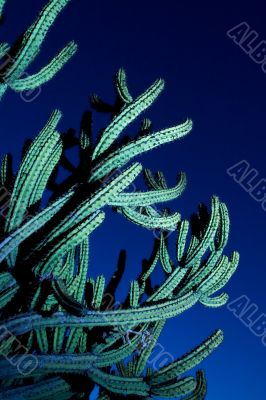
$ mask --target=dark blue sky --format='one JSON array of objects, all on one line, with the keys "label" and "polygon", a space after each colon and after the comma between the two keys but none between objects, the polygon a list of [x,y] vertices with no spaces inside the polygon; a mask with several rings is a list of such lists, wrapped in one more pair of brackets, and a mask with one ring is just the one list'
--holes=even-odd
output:
[{"label": "dark blue sky", "polygon": [[[108,100],[112,100],[112,76],[121,65],[127,70],[129,87],[134,96],[141,94],[158,76],[166,80],[166,89],[146,115],[152,119],[156,129],[176,124],[191,116],[194,122],[193,132],[179,142],[165,146],[141,158],[144,166],[165,172],[170,185],[174,184],[176,175],[181,169],[187,173],[188,185],[184,196],[169,205],[172,210],[176,209],[187,219],[201,201],[209,204],[211,195],[216,194],[228,205],[231,217],[231,233],[227,254],[236,249],[242,254],[239,269],[226,288],[232,301],[245,294],[258,308],[255,319],[266,313],[265,284],[265,254],[266,214],[261,205],[227,173],[227,169],[241,160],[246,160],[250,166],[258,171],[257,181],[266,178],[265,151],[265,103],[266,73],[225,32],[244,21],[258,34],[258,42],[266,40],[265,19],[265,4],[259,1],[230,3],[175,1],[170,0],[100,1],[72,0],[50,32],[41,54],[28,72],[35,72],[69,40],[74,39],[79,45],[78,54],[53,81],[43,87],[39,96],[32,102],[24,102],[19,94],[9,91],[2,100],[0,112],[2,125],[1,154],[11,151],[17,161],[25,138],[36,136],[54,108],[59,108],[65,114],[60,129],[78,128],[81,114],[88,106],[88,95],[95,92]],[[215,310],[197,306],[174,320],[169,321],[160,340],[165,349],[176,357],[186,352],[206,337],[217,327],[225,331],[225,343],[202,366],[206,370],[209,390],[207,398],[211,400],[263,398],[264,390],[266,348],[258,337],[226,308]],[[127,272],[121,293],[126,293],[128,282],[139,271],[141,258],[150,256],[153,234],[131,224],[118,216],[109,215],[106,224],[95,233],[91,248],[91,271],[93,276],[102,273],[111,275],[120,248],[128,248]],[[12,42],[31,22],[45,1],[31,1],[7,0],[5,23],[1,27],[1,40]],[[94,126],[102,126],[98,119]]]}]

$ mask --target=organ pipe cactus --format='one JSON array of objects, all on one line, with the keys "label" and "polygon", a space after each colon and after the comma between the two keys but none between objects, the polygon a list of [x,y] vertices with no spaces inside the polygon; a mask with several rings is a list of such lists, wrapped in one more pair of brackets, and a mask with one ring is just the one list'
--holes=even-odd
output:
[{"label": "organ pipe cactus", "polygon": [[[175,186],[169,188],[162,172],[154,173],[132,159],[163,144],[177,140],[188,134],[192,128],[192,120],[155,132],[149,119],[144,118],[135,137],[127,140],[121,136],[127,127],[152,105],[164,88],[164,81],[159,79],[137,98],[132,97],[127,86],[125,71],[120,69],[114,79],[116,96],[114,104],[108,104],[95,95],[91,96],[91,106],[96,111],[110,113],[110,123],[99,134],[95,144],[92,135],[92,111],[83,114],[79,136],[71,132],[59,133],[60,111],[55,110],[44,127],[33,142],[25,145],[22,160],[17,172],[13,173],[11,155],[4,155],[1,167],[1,187],[10,195],[1,216],[0,269],[0,378],[1,382],[0,399],[69,399],[88,398],[96,384],[99,388],[98,400],[131,398],[138,399],[175,398],[185,400],[205,399],[207,388],[203,371],[198,370],[195,376],[189,372],[210,354],[223,340],[222,330],[215,330],[209,337],[190,352],[157,370],[146,366],[167,320],[183,313],[198,303],[208,307],[219,307],[227,303],[228,295],[221,291],[236,270],[240,255],[234,251],[229,259],[224,253],[229,233],[229,217],[227,207],[217,196],[212,196],[210,207],[200,204],[198,211],[190,221],[183,219],[179,212],[170,212],[167,207],[161,211],[155,206],[178,198],[186,187],[186,175],[180,172]],[[156,232],[151,258],[143,264],[142,270],[128,286],[128,296],[121,302],[115,296],[117,287],[122,277],[126,254],[121,250],[117,269],[108,283],[101,273],[94,279],[89,275],[90,245],[93,241],[93,233],[104,221],[107,207],[133,223]],[[50,2],[36,25],[46,21],[48,11],[53,10],[55,16],[67,2]],[[127,189],[142,173],[148,190],[131,192]],[[152,286],[151,279],[156,268],[162,268],[165,278],[160,286]],[[67,157],[66,149],[79,148],[79,164],[75,167]],[[169,231],[176,241],[175,257],[170,255]],[[58,180],[59,166],[70,172],[64,182]],[[24,38],[24,46],[34,32],[34,24]]]},{"label": "organ pipe cactus", "polygon": [[[0,57],[5,59],[1,64],[1,68],[0,99],[9,87],[18,92],[29,91],[36,89],[53,78],[56,73],[62,69],[62,68],[76,52],[78,46],[72,41],[65,46],[48,64],[35,74],[30,75],[26,72],[28,68],[39,54],[43,43],[48,32],[58,15],[69,2],[71,0],[50,0],[41,12],[39,16],[23,35],[21,40],[13,48],[5,43],[0,43]],[[0,16],[2,15],[5,1],[0,0]]]}]

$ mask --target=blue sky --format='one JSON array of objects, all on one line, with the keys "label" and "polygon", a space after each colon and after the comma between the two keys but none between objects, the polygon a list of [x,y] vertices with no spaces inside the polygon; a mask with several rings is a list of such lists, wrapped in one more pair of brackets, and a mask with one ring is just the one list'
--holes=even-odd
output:
[{"label": "blue sky", "polygon": [[[227,286],[231,302],[245,295],[246,305],[255,304],[256,313],[245,323],[226,307],[214,311],[198,305],[167,324],[160,341],[165,350],[178,357],[200,342],[216,328],[224,329],[225,339],[223,345],[202,364],[208,379],[208,399],[213,400],[262,398],[265,393],[264,385],[266,348],[251,328],[252,322],[266,314],[265,283],[265,256],[266,208],[263,204],[263,195],[253,188],[266,178],[265,151],[265,104],[266,70],[259,61],[259,54],[251,56],[252,50],[266,40],[266,34],[263,2],[236,2],[232,4],[161,0],[110,1],[106,0],[91,2],[84,0],[72,0],[51,31],[40,55],[28,72],[35,72],[68,41],[73,39],[80,45],[77,55],[52,82],[43,87],[36,98],[26,102],[19,94],[9,91],[2,100],[0,113],[2,126],[1,153],[12,152],[17,163],[25,137],[35,137],[55,107],[63,111],[64,117],[60,126],[61,131],[71,127],[78,129],[82,112],[88,108],[88,96],[94,92],[108,100],[112,99],[112,77],[119,67],[125,67],[132,95],[136,96],[142,92],[158,77],[165,78],[166,84],[164,92],[146,114],[153,122],[156,130],[182,122],[189,116],[195,124],[192,133],[178,142],[160,148],[142,157],[141,161],[145,167],[164,172],[170,185],[174,184],[177,173],[181,170],[187,172],[188,184],[184,195],[169,205],[172,211],[177,210],[186,218],[195,211],[200,201],[210,205],[210,195],[215,194],[228,205],[231,218],[231,232],[226,254],[236,249],[242,255],[238,271]],[[95,233],[91,248],[91,272],[93,276],[103,273],[109,277],[115,267],[119,249],[126,248],[128,253],[126,278],[121,289],[121,296],[127,292],[129,280],[139,271],[142,258],[150,256],[153,234],[131,224],[118,215],[109,214],[106,224]],[[0,27],[3,41],[12,42],[31,22],[45,1],[36,0],[26,7],[24,1],[7,0],[5,23]],[[226,33],[241,23],[245,23],[247,35],[253,33],[256,40],[250,47],[250,54],[232,39],[240,38],[241,33],[231,32],[231,37]],[[245,186],[238,183],[244,175],[231,167],[240,162],[246,166],[245,174],[255,169],[254,180]],[[96,119],[95,128],[101,126],[101,119]]]}]

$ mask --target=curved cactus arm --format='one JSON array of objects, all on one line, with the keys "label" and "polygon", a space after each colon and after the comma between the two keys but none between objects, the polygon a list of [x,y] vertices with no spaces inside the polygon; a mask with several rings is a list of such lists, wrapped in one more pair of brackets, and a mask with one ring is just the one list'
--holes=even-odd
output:
[{"label": "curved cactus arm", "polygon": [[140,292],[141,294],[144,293],[146,285],[147,280],[151,275],[155,268],[159,259],[159,249],[156,250],[158,251],[156,251],[153,259],[148,269],[141,275],[139,279],[140,283]]},{"label": "curved cactus arm", "polygon": [[69,248],[77,246],[80,242],[84,240],[104,221],[105,215],[103,212],[96,212],[86,219],[81,223],[71,229],[59,242],[55,244],[52,248],[47,254],[44,260],[37,264],[34,268],[35,273],[40,273],[41,276],[53,271],[51,271],[53,265],[55,261],[60,260],[63,256],[69,249]]},{"label": "curved cactus arm", "polygon": [[162,398],[175,398],[180,396],[185,395],[195,390],[196,386],[196,382],[194,378],[192,377],[187,377],[185,378],[180,379],[175,383],[168,384],[157,386],[153,386],[151,387],[151,391],[152,395],[158,396]]},{"label": "curved cactus arm", "polygon": [[76,290],[74,294],[75,299],[79,302],[83,302],[84,298],[88,270],[89,256],[89,247],[88,238],[87,238],[80,244],[79,255],[79,266],[78,281]]},{"label": "curved cactus arm", "polygon": [[187,236],[189,231],[189,222],[186,220],[182,220],[179,225],[177,241],[176,246],[177,260],[180,261],[181,261],[183,257],[185,252],[185,248]]},{"label": "curved cactus arm", "polygon": [[94,150],[92,157],[93,160],[109,148],[114,141],[125,128],[134,120],[145,110],[152,104],[164,88],[164,82],[162,79],[158,79],[141,95],[134,101],[129,103],[113,120],[107,127],[102,134],[102,135]]},{"label": "curved cactus arm", "polygon": [[163,315],[164,319],[172,318],[182,313],[193,306],[198,300],[199,296],[194,293],[189,293],[189,294],[176,299],[166,300],[160,303],[135,309],[108,311],[92,311],[84,310],[82,317],[69,315],[64,313],[56,313],[49,317],[42,317],[36,313],[30,312],[32,313],[20,314],[19,316],[3,321],[8,330],[15,335],[20,335],[28,332],[34,329],[40,329],[43,327],[83,327],[92,328],[96,326],[128,326],[154,322],[161,320]]},{"label": "curved cactus arm", "polygon": [[1,165],[0,175],[1,179],[1,184],[3,187],[7,187],[13,175],[12,172],[12,158],[10,154],[6,154],[3,158]]},{"label": "curved cactus arm", "polygon": [[52,113],[52,114],[49,120],[32,144],[23,160],[18,172],[10,202],[10,207],[5,229],[9,232],[21,223],[26,210],[32,203],[32,193],[34,190],[35,186],[39,180],[40,176],[55,148],[57,148],[58,142],[61,140],[59,134],[54,131],[61,117],[61,113],[57,110]]},{"label": "curved cactus arm", "polygon": [[157,217],[153,217],[147,216],[129,207],[124,207],[118,210],[128,219],[136,224],[149,229],[161,229],[165,230],[174,231],[178,222],[179,222],[181,217],[179,213],[174,213],[169,216],[160,216],[159,213]]},{"label": "curved cactus arm", "polygon": [[223,306],[227,303],[229,297],[228,294],[224,293],[223,293],[216,297],[202,296],[201,295],[200,302],[200,303],[207,307],[215,308]]},{"label": "curved cactus arm", "polygon": [[180,173],[180,178],[176,186],[172,188],[167,188],[145,192],[131,193],[121,193],[114,198],[109,204],[113,206],[128,207],[146,206],[173,200],[177,198],[181,195],[185,188],[186,184],[186,178],[184,173]]},{"label": "curved cactus arm", "polygon": [[197,372],[196,370],[196,387],[194,391],[188,395],[182,397],[182,400],[205,400],[207,392],[207,385],[205,376],[203,371],[202,370],[198,370]]},{"label": "curved cactus arm", "polygon": [[[4,57],[9,51],[10,50],[10,46],[6,43],[0,43],[0,58]],[[0,19],[1,17],[1,9],[0,11]],[[1,2],[0,4],[0,9],[1,7]]]},{"label": "curved cactus arm", "polygon": [[161,321],[156,322],[152,332],[152,335],[151,340],[147,347],[142,350],[136,363],[135,372],[136,376],[140,376],[146,368],[147,362],[151,354],[154,347],[155,346],[164,326],[166,321],[165,320],[161,320]]},{"label": "curved cactus arm", "polygon": [[13,298],[17,291],[18,291],[19,287],[15,279],[11,274],[7,272],[4,272],[0,274],[0,310],[4,307],[5,307],[8,302]]},{"label": "curved cactus arm", "polygon": [[99,309],[101,305],[103,297],[105,286],[105,279],[103,275],[99,275],[95,281],[95,282],[93,290],[93,294],[92,303],[91,303],[94,309]]},{"label": "curved cactus arm", "polygon": [[117,393],[127,395],[144,396],[148,396],[149,387],[146,382],[142,378],[128,377],[121,377],[114,375],[108,374],[94,367],[89,367],[88,372],[89,377],[95,382],[102,387],[108,390],[113,393]]},{"label": "curved cactus arm", "polygon": [[40,243],[37,249],[41,248],[45,245],[49,243],[60,235],[66,232],[79,222],[94,212],[104,207],[112,197],[122,191],[135,180],[142,170],[142,166],[138,163],[134,163],[129,167],[122,172],[113,178],[105,185],[95,192],[91,198],[85,200],[74,210],[62,220],[44,241]]},{"label": "curved cactus arm", "polygon": [[140,294],[140,290],[138,282],[135,280],[131,282],[129,295],[130,301],[130,306],[134,308],[137,307],[138,307],[139,303]]},{"label": "curved cactus arm", "polygon": [[9,398],[18,399],[32,400],[36,400],[40,399],[40,392],[41,394],[41,400],[48,400],[52,398],[60,399],[61,400],[66,399],[70,399],[74,395],[69,384],[61,378],[57,377],[53,377],[51,378],[42,380],[39,382],[35,382],[34,384],[21,386],[15,389],[5,390],[7,391],[0,392],[0,400]]},{"label": "curved cactus arm", "polygon": [[32,204],[34,204],[39,201],[40,201],[47,185],[47,183],[53,171],[57,165],[61,157],[63,148],[62,147],[62,143],[60,140],[54,148],[53,154],[51,154],[49,161],[44,167],[42,172],[36,185],[32,193],[31,200]]},{"label": "curved cactus arm", "polygon": [[146,183],[146,184],[150,190],[160,190],[161,188],[154,176],[154,175],[150,169],[146,168],[144,170],[144,179]]},{"label": "curved cactus arm", "polygon": [[220,206],[220,228],[218,234],[218,238],[216,244],[216,249],[219,250],[223,249],[226,245],[228,241],[230,226],[230,220],[228,211],[227,207],[225,203],[221,203]]},{"label": "curved cactus arm", "polygon": [[147,300],[147,302],[153,301],[157,301],[171,297],[174,290],[182,280],[187,273],[187,269],[178,267],[173,270],[173,271],[168,277],[164,283],[156,290],[154,294],[150,296]]},{"label": "curved cactus arm", "polygon": [[0,262],[4,260],[15,248],[32,234],[41,228],[46,223],[60,210],[73,194],[73,192],[71,191],[65,195],[31,219],[26,223],[21,226],[21,228],[17,229],[14,233],[10,234],[4,241],[0,243]]},{"label": "curved cactus arm", "polygon": [[117,73],[115,77],[115,86],[118,94],[121,100],[125,103],[130,103],[134,100],[133,99],[128,90],[126,79],[126,74],[124,69],[122,68],[120,68]]},{"label": "curved cactus arm", "polygon": [[197,246],[189,252],[187,254],[185,260],[185,264],[187,268],[193,263],[195,259],[202,256],[211,245],[217,232],[220,220],[220,205],[219,200],[217,196],[213,196],[212,199],[211,214],[209,222],[206,230],[203,237],[199,242]]},{"label": "curved cactus arm", "polygon": [[72,41],[63,48],[61,52],[52,59],[48,65],[47,65],[37,73],[33,75],[28,76],[25,78],[20,78],[15,80],[10,83],[10,87],[16,91],[22,91],[31,90],[41,86],[52,79],[64,66],[69,60],[73,57],[77,50],[77,44]]},{"label": "curved cactus arm", "polygon": [[240,257],[238,252],[234,251],[232,254],[230,262],[226,264],[222,275],[218,281],[215,276],[212,282],[207,282],[210,284],[206,287],[205,288],[203,283],[201,290],[203,290],[205,295],[210,295],[214,293],[223,288],[230,279],[231,277],[235,272],[239,263],[239,261]]},{"label": "curved cactus arm", "polygon": [[173,263],[170,257],[167,246],[166,241],[166,240],[163,233],[161,231],[160,240],[160,244],[159,251],[160,261],[164,270],[167,274],[170,274],[172,272],[173,268]]},{"label": "curved cactus arm", "polygon": [[191,131],[192,127],[192,121],[188,119],[187,121],[179,125],[172,127],[138,138],[135,140],[108,155],[92,172],[91,180],[94,181],[103,177],[107,175],[111,171],[116,168],[120,168],[130,160],[138,155],[151,150],[159,146],[179,139],[187,134]]},{"label": "curved cactus arm", "polygon": [[50,0],[46,6],[44,7],[36,21],[32,24],[26,32],[23,39],[22,45],[15,57],[15,58],[9,69],[7,70],[5,78],[7,82],[12,82],[20,77],[20,76],[34,60],[38,54],[48,32],[58,15],[69,2],[71,0]]},{"label": "curved cactus arm", "polygon": [[220,330],[216,330],[213,334],[197,347],[179,359],[162,368],[151,376],[150,381],[151,385],[158,385],[176,378],[176,377],[193,368],[197,365],[203,360],[214,350],[220,345],[223,340],[223,332]]}]

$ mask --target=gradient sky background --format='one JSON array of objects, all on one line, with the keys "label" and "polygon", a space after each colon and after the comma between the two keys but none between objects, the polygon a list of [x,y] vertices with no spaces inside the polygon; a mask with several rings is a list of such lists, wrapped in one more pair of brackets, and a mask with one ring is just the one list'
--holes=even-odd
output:
[{"label": "gradient sky background", "polygon": [[[194,120],[193,133],[178,142],[164,146],[141,158],[143,165],[152,169],[165,171],[170,186],[174,184],[177,173],[181,170],[187,172],[188,184],[184,196],[169,204],[172,210],[178,210],[185,219],[195,212],[200,201],[209,205],[211,195],[216,194],[228,205],[231,217],[231,232],[227,255],[236,248],[241,254],[240,267],[226,288],[232,300],[244,295],[259,307],[255,318],[266,312],[265,285],[265,253],[266,213],[257,201],[227,174],[227,169],[241,160],[245,160],[258,171],[258,180],[266,177],[265,154],[265,102],[266,74],[248,55],[227,36],[226,31],[245,20],[258,34],[261,41],[266,38],[263,2],[253,2],[213,5],[195,2],[163,0],[99,1],[73,0],[56,22],[47,39],[40,56],[28,72],[35,72],[69,40],[74,39],[79,45],[79,52],[75,57],[54,80],[42,88],[40,95],[34,101],[24,102],[18,93],[8,91],[1,103],[1,122],[2,126],[1,153],[11,152],[18,163],[22,145],[26,137],[35,137],[55,107],[61,109],[65,116],[60,126],[62,131],[70,127],[78,128],[81,114],[88,106],[88,96],[95,92],[108,100],[112,100],[112,77],[120,66],[127,70],[129,87],[134,96],[140,95],[158,76],[166,80],[166,89],[146,115],[152,119],[155,130],[182,122],[187,116]],[[197,306],[173,320],[169,321],[160,339],[162,346],[176,358],[198,344],[216,328],[223,328],[225,335],[224,344],[201,365],[206,371],[209,387],[207,398],[211,400],[264,398],[265,394],[265,364],[266,348],[257,336],[225,307],[213,310]],[[91,249],[91,272],[93,276],[103,273],[110,277],[115,266],[120,248],[126,248],[128,252],[126,275],[119,295],[124,295],[128,290],[128,281],[136,276],[142,258],[150,255],[153,238],[152,233],[129,223],[119,215],[108,214],[107,222],[95,233]],[[11,42],[29,25],[45,1],[37,0],[31,1],[7,0],[5,23],[1,27],[1,40]],[[95,127],[101,126],[101,120],[96,120]]]}]

